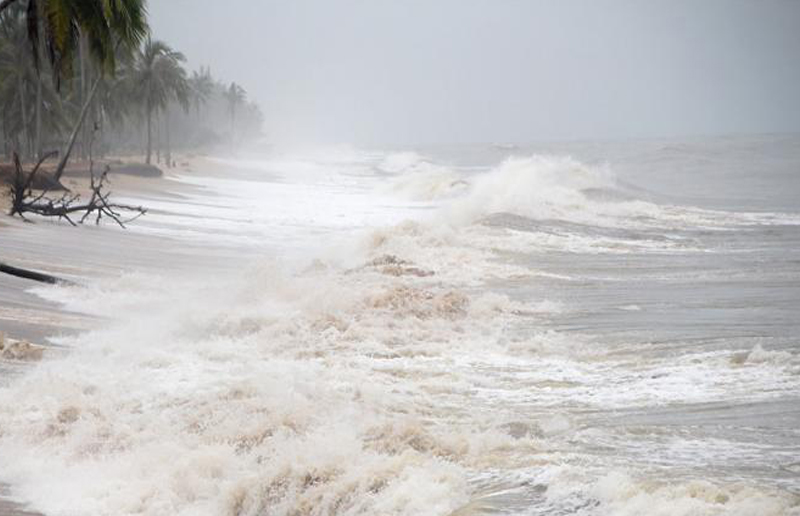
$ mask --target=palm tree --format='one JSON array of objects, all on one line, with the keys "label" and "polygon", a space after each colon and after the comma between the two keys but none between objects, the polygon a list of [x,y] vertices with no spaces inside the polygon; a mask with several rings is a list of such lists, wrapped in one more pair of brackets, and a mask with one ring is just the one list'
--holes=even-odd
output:
[{"label": "palm tree", "polygon": [[246,98],[246,93],[244,89],[233,81],[225,93],[225,98],[228,104],[228,107],[231,119],[231,139],[234,140],[236,113],[237,107],[245,102]]},{"label": "palm tree", "polygon": [[1,20],[0,29],[3,42],[0,46],[0,77],[4,77],[3,84],[6,93],[3,97],[9,102],[5,107],[17,132],[22,138],[22,143],[19,149],[21,155],[27,155],[32,149],[33,145],[32,140],[33,134],[31,130],[33,99],[27,94],[36,82],[36,72],[28,55],[27,42],[27,33],[21,18],[21,12],[15,9],[8,17]]},{"label": "palm tree", "polygon": [[9,147],[9,141],[12,137],[16,142],[10,145],[22,156],[39,157],[42,153],[46,133],[53,135],[60,133],[66,126],[60,98],[48,76],[48,71],[43,68],[36,71],[28,54],[29,50],[21,17],[15,20],[5,16],[0,22],[0,112],[2,113],[3,133],[7,151]]},{"label": "palm tree", "polygon": [[[40,56],[43,50],[51,65],[54,84],[58,90],[62,77],[71,77],[73,57],[80,45],[80,41],[84,39],[89,54],[99,66],[92,86],[87,95],[80,98],[81,108],[54,175],[56,181],[60,180],[90,108],[101,79],[106,74],[115,70],[117,50],[136,47],[147,33],[145,0],[27,0],[26,4],[18,0],[0,0],[0,13],[16,11],[17,15],[11,17],[17,25],[24,28],[32,52],[16,52],[31,61],[33,67],[37,72],[41,69]],[[41,131],[41,103],[44,93],[36,84],[35,121],[35,135],[29,130],[29,111],[23,107],[21,131],[29,149],[40,145]],[[24,95],[20,95],[20,106],[26,106]]]},{"label": "palm tree", "polygon": [[108,125],[118,128],[122,127],[126,116],[130,115],[133,107],[131,86],[127,78],[126,71],[130,70],[134,57],[131,53],[119,49],[116,57],[117,69],[113,75],[101,75],[97,78],[98,82],[93,109],[94,120],[102,134],[103,128]]},{"label": "palm tree", "polygon": [[[39,47],[43,42],[57,82],[71,71],[73,59],[81,36],[86,38],[90,52],[97,61],[102,64],[105,71],[114,72],[116,46],[120,44],[133,48],[138,45],[147,33],[145,0],[27,0],[25,11],[29,42],[33,50],[34,64],[38,69],[39,63]],[[0,5],[0,14],[14,4],[21,6],[20,0],[1,0]]]},{"label": "palm tree", "polygon": [[137,54],[134,64],[128,79],[131,83],[134,95],[143,105],[147,128],[147,140],[146,163],[151,164],[152,148],[152,120],[153,114],[166,109],[171,101],[177,101],[187,109],[189,100],[189,84],[186,76],[186,72],[181,63],[185,61],[183,54],[172,49],[166,43],[148,38]]},{"label": "palm tree", "polygon": [[202,68],[198,71],[194,71],[189,81],[191,96],[191,102],[197,114],[199,114],[201,106],[205,105],[214,93],[215,84],[208,68]]}]

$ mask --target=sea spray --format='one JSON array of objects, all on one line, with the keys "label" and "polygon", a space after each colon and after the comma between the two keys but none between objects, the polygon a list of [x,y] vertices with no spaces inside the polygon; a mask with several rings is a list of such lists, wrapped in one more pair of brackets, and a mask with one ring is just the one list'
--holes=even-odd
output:
[{"label": "sea spray", "polygon": [[[666,513],[677,507],[686,514],[793,514],[799,506],[791,477],[770,470],[797,447],[792,434],[765,425],[736,442],[736,412],[762,406],[761,424],[774,412],[787,415],[798,388],[797,351],[775,351],[771,339],[756,347],[735,326],[716,341],[703,333],[717,312],[733,306],[740,320],[752,309],[735,299],[704,312],[706,297],[695,297],[674,278],[692,274],[690,281],[713,286],[758,268],[738,269],[738,263],[769,246],[748,247],[733,238],[780,231],[792,214],[727,212],[637,198],[607,171],[567,158],[537,156],[506,161],[480,174],[447,166],[466,186],[420,203],[386,189],[387,181],[419,172],[424,163],[445,163],[418,154],[382,164],[385,155],[353,156],[343,152],[327,163],[320,157],[247,163],[247,173],[287,170],[280,182],[194,177],[187,181],[219,190],[222,203],[247,201],[249,219],[217,221],[204,237],[212,240],[223,222],[282,245],[275,254],[285,256],[296,242],[315,243],[303,261],[265,257],[234,271],[170,277],[152,272],[130,273],[83,287],[57,287],[37,292],[70,308],[106,318],[94,331],[60,339],[71,351],[50,356],[0,393],[0,480],[12,483],[15,494],[48,514],[471,514],[482,510],[519,514],[634,514],[645,510]],[[658,326],[659,314],[680,309],[704,314],[688,336]],[[735,261],[717,267],[735,243]],[[791,286],[791,269],[777,279]]]}]

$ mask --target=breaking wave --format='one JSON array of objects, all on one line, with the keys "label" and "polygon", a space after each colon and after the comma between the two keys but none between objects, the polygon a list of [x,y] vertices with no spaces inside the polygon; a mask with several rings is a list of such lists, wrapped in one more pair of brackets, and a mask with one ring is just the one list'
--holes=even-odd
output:
[{"label": "breaking wave", "polygon": [[[398,515],[535,514],[766,514],[799,514],[800,500],[787,490],[721,479],[656,481],[646,475],[625,473],[578,449],[581,440],[602,442],[584,414],[739,399],[754,403],[798,388],[797,354],[751,346],[746,352],[715,351],[664,359],[572,331],[558,331],[545,323],[576,308],[541,296],[530,302],[505,287],[517,280],[540,279],[550,285],[582,281],[582,270],[557,275],[536,263],[513,259],[535,248],[572,252],[697,251],[698,242],[664,237],[664,230],[699,226],[723,230],[733,225],[787,223],[789,215],[717,212],[638,199],[606,168],[588,166],[572,158],[540,156],[509,159],[483,175],[435,164],[412,152],[387,156],[375,166],[381,191],[409,201],[433,203],[437,210],[399,224],[361,229],[345,251],[320,249],[315,259],[294,265],[266,259],[244,271],[195,280],[135,272],[85,286],[44,288],[38,293],[71,309],[106,319],[100,329],[60,340],[70,351],[53,352],[10,387],[0,390],[0,480],[14,486],[16,496],[47,514],[246,515],[394,514]],[[296,176],[333,175],[324,165],[290,164]],[[619,304],[619,313],[647,313],[647,305]]]},{"label": "breaking wave", "polygon": [[536,155],[525,158],[509,158],[497,167],[471,181],[470,192],[450,206],[449,217],[455,222],[470,223],[490,215],[504,213],[516,215],[539,221],[562,221],[599,227],[658,228],[721,228],[738,225],[767,224],[800,224],[800,218],[795,214],[771,213],[741,213],[707,210],[692,207],[663,204],[637,198],[636,191],[619,182],[609,168],[588,166],[570,157]]}]

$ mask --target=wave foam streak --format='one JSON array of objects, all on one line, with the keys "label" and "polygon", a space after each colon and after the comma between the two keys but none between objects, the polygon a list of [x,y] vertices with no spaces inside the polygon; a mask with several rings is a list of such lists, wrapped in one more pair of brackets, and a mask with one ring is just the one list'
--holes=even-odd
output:
[{"label": "wave foam streak", "polygon": [[[699,225],[722,232],[733,226],[772,223],[782,215],[735,214],[666,206],[633,198],[609,173],[566,158],[538,157],[510,160],[484,175],[464,174],[431,165],[412,153],[383,160],[377,174],[391,174],[398,194],[442,206],[425,221],[410,221],[383,228],[364,228],[361,240],[334,255],[294,269],[266,260],[243,273],[218,276],[211,282],[134,273],[83,288],[59,287],[40,292],[68,308],[101,316],[126,315],[92,332],[62,340],[70,351],[44,361],[0,394],[0,480],[14,485],[18,495],[48,514],[246,515],[269,514],[641,514],[798,514],[800,499],[784,487],[724,476],[701,480],[680,473],[674,463],[695,473],[708,458],[689,436],[683,441],[625,421],[688,404],[773,401],[800,389],[800,360],[794,351],[716,349],[666,354],[649,343],[612,342],[553,322],[581,316],[573,302],[515,295],[508,285],[559,285],[601,281],[579,268],[560,274],[529,258],[549,259],[549,253],[602,254],[630,253],[703,254],[703,240],[694,234],[664,235]],[[650,306],[624,302],[617,311],[626,317],[647,316]]]}]

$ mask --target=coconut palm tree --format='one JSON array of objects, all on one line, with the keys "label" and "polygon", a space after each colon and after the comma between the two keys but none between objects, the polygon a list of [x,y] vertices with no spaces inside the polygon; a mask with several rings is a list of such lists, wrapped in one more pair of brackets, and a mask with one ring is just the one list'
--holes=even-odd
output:
[{"label": "coconut palm tree", "polygon": [[[38,71],[41,67],[40,56],[43,52],[51,65],[53,79],[57,90],[62,78],[71,76],[73,58],[84,40],[87,53],[99,66],[92,86],[86,95],[80,98],[81,108],[56,170],[54,177],[58,181],[62,175],[93,101],[102,77],[115,71],[117,50],[137,47],[147,32],[145,0],[0,0],[0,13],[17,11],[25,22],[17,24],[24,27],[31,52],[18,52],[30,60],[34,69]],[[28,122],[22,126],[23,135],[29,146],[40,146],[41,132],[41,103],[43,96],[41,85],[36,85],[35,134],[31,135]],[[22,117],[26,122],[29,117],[26,111]]]},{"label": "coconut palm tree", "polygon": [[33,133],[31,129],[34,107],[34,98],[29,94],[37,82],[36,72],[28,55],[27,40],[27,33],[22,21],[21,13],[17,8],[8,13],[11,14],[0,21],[0,33],[2,37],[2,45],[0,45],[0,75],[5,92],[4,97],[7,101],[6,112],[10,118],[7,120],[20,136],[22,141],[19,147],[20,154],[24,156],[32,152],[33,144]]},{"label": "coconut palm tree", "polygon": [[231,119],[231,138],[234,139],[237,108],[245,102],[246,98],[246,93],[244,89],[233,81],[224,94],[228,107],[229,112]]},{"label": "coconut palm tree", "polygon": [[48,58],[53,68],[57,83],[70,72],[80,37],[86,38],[89,50],[97,62],[101,63],[105,72],[114,72],[116,48],[121,45],[133,48],[141,42],[147,32],[145,0],[1,0],[0,5],[0,14],[12,6],[24,6],[29,42],[33,50],[34,64],[39,68],[39,47],[43,44]]},{"label": "coconut palm tree", "polygon": [[133,95],[143,106],[147,129],[147,140],[146,163],[151,164],[152,148],[152,121],[153,115],[166,109],[171,101],[178,101],[184,108],[188,108],[190,90],[186,72],[182,65],[185,60],[183,54],[174,50],[166,43],[148,38],[137,54],[135,61],[127,79],[132,86]]},{"label": "coconut palm tree", "polygon": [[208,68],[202,68],[198,71],[194,71],[189,81],[191,96],[191,103],[195,110],[195,112],[199,115],[201,107],[207,103],[214,93],[215,87],[215,83]]},{"label": "coconut palm tree", "polygon": [[[123,49],[118,49],[116,59],[117,69],[113,75],[99,75],[96,79],[98,83],[91,115],[95,125],[94,129],[99,130],[101,138],[105,127],[121,128],[126,117],[131,114],[135,104],[131,101],[132,95],[131,86],[127,80],[126,72],[131,66],[135,56]],[[93,139],[93,135],[87,135],[89,140]],[[83,95],[76,92],[76,96]]]},{"label": "coconut palm tree", "polygon": [[45,65],[36,68],[30,52],[25,14],[20,4],[5,11],[0,20],[0,93],[0,103],[3,107],[4,133],[8,140],[10,127],[15,132],[14,139],[21,135],[22,143],[13,145],[22,157],[37,158],[41,156],[48,131],[51,136],[63,130],[65,126],[64,114],[58,92],[55,88],[50,67]]}]

